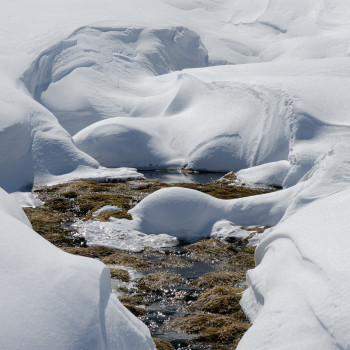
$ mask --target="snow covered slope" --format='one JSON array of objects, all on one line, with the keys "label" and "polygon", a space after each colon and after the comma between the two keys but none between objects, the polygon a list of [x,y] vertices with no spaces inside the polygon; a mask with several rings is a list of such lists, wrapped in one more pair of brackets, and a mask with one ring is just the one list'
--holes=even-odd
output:
[{"label": "snow covered slope", "polygon": [[[346,0],[129,0],[62,0],[58,2],[50,0],[2,0],[0,7],[0,186],[10,192],[27,189],[33,185],[81,177],[138,176],[134,169],[111,169],[122,166],[144,168],[188,167],[194,169],[238,171],[239,182],[282,185],[284,190],[270,195],[226,202],[211,199],[190,191],[175,189],[159,191],[133,209],[133,229],[145,233],[163,233],[191,240],[211,234],[216,222],[227,219],[235,225],[264,224],[274,226],[265,233],[256,253],[258,267],[248,274],[249,288],[241,303],[254,324],[239,345],[239,349],[348,349],[349,302],[346,294],[348,275],[348,211],[350,118],[350,8]],[[13,219],[6,210],[1,231],[7,245],[13,244],[22,255],[5,254],[1,256],[8,273],[1,273],[5,280],[23,272],[19,277],[27,278],[30,265],[24,263],[25,254],[33,254],[33,269],[61,278],[83,294],[70,300],[58,281],[55,285],[62,298],[79,303],[84,298],[93,306],[83,326],[67,331],[72,342],[54,344],[66,348],[80,348],[72,340],[93,327],[91,342],[98,349],[108,348],[104,341],[116,342],[107,327],[118,327],[118,321],[106,310],[106,330],[101,325],[101,307],[109,299],[108,282],[101,266],[58,252],[34,235],[29,228]],[[37,284],[31,283],[28,294],[15,306],[29,311],[41,296],[51,313],[41,310],[40,322],[54,325],[67,320],[67,309],[48,301],[49,293],[34,293]],[[80,279],[58,273],[59,267],[71,265],[82,271]],[[5,332],[13,330],[15,326],[29,332],[35,331],[14,315]],[[78,287],[79,281],[93,284],[93,293]],[[49,332],[39,332],[32,342],[42,339],[49,339]],[[90,302],[99,289],[103,291],[101,301]],[[8,282],[6,295],[17,295]],[[82,268],[84,264],[91,264],[91,276]],[[40,274],[36,280],[51,290]],[[5,338],[10,349],[16,338]],[[66,341],[64,327],[60,328],[62,342]],[[88,310],[77,307],[79,316]],[[41,258],[49,264],[36,265]],[[148,341],[136,348],[151,346]],[[31,333],[23,333],[23,341]]]},{"label": "snow covered slope", "polygon": [[1,244],[0,248],[1,282],[0,314],[1,325],[0,329],[1,347],[5,349],[55,349],[60,350],[95,349],[155,349],[147,327],[124,308],[115,295],[111,293],[111,288],[109,270],[100,262],[67,254],[52,245],[33,231],[25,215],[11,197],[1,190],[0,194]]}]

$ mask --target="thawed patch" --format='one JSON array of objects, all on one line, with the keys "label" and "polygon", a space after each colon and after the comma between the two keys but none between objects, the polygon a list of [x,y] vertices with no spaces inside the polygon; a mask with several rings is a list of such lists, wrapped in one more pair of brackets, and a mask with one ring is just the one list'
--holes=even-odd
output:
[{"label": "thawed patch", "polygon": [[72,227],[79,235],[84,237],[89,245],[103,245],[126,251],[135,252],[143,251],[147,247],[157,249],[176,246],[179,242],[176,237],[170,236],[166,234],[146,234],[139,231],[135,230],[133,221],[122,219],[117,219],[111,218],[109,222],[102,222],[93,220],[85,221],[79,221],[73,224]]}]

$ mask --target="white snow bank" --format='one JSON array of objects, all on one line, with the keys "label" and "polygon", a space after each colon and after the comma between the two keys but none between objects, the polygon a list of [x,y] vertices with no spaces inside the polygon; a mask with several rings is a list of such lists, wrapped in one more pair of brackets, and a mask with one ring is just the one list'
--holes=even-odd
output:
[{"label": "white snow bank", "polygon": [[5,349],[21,349],[25,343],[25,349],[31,350],[44,349],[62,350],[91,349],[91,350],[114,349],[136,350],[141,349],[155,349],[147,327],[127,310],[111,292],[109,270],[100,262],[90,259],[74,256],[63,252],[42,238],[31,229],[27,219],[23,212],[13,199],[1,190],[0,195],[1,245],[0,249],[1,281],[0,316],[1,326],[0,330],[1,346]]},{"label": "white snow bank", "polygon": [[223,219],[230,221],[236,225],[241,226],[259,225],[272,226],[278,223],[283,216],[289,204],[287,198],[296,192],[296,188],[292,188],[284,191],[266,194],[255,197],[251,197],[232,200],[221,200],[194,190],[182,188],[176,188],[174,187],[157,191],[147,197],[134,207],[130,212],[135,222],[134,227],[141,232],[158,234],[163,233],[174,236],[187,242],[191,242],[208,237],[212,231],[214,224]]},{"label": "white snow bank", "polygon": [[[35,99],[54,113],[63,127],[73,135],[85,127],[97,121],[117,116],[125,116],[132,112],[137,115],[137,101],[134,97],[135,89],[132,85],[143,84],[140,78],[151,75],[158,75],[185,68],[196,67],[202,67],[207,65],[207,52],[198,35],[185,27],[163,28],[117,27],[112,25],[108,27],[89,26],[78,29],[66,39],[43,52],[24,75],[23,80],[28,89]],[[152,108],[148,101],[148,108]]]},{"label": "white snow bank", "polygon": [[[347,189],[322,199],[315,201],[289,217],[280,224],[262,241],[257,250],[256,256],[258,267],[248,273],[248,277],[251,287],[244,295],[242,304],[246,312],[254,322],[254,326],[247,332],[238,349],[280,349],[283,341],[283,349],[292,349],[298,343],[298,349],[347,349],[350,345],[348,334],[348,321],[350,306],[346,291],[349,289],[350,265],[349,237],[348,233],[349,221],[348,205],[350,198],[350,191]],[[269,339],[268,345],[265,339]]]},{"label": "white snow bank", "polygon": [[[288,187],[297,183],[313,166],[316,160],[335,143],[347,143],[350,137],[347,111],[350,107],[350,102],[345,92],[350,86],[349,59],[336,59],[255,64],[240,66],[212,67],[194,69],[148,78],[136,90],[134,98],[138,101],[137,114],[129,113],[128,117],[110,118],[90,125],[75,135],[74,140],[78,147],[96,159],[104,166],[135,166],[141,168],[162,168],[187,166],[193,169],[217,171],[235,171],[263,164],[251,179],[254,170],[243,173],[248,182],[271,183]],[[150,118],[148,106],[152,102],[153,116],[162,118]],[[323,95],[321,103],[319,97]]]},{"label": "white snow bank", "polygon": [[287,175],[290,170],[290,165],[288,161],[283,160],[277,162],[264,164],[250,168],[239,170],[235,175],[237,176],[238,182],[243,183],[247,185],[255,185],[278,186],[283,186],[284,181]]},{"label": "white snow bank", "polygon": [[33,185],[39,185],[80,178],[101,178],[114,177],[119,179],[143,177],[133,169],[120,169],[116,170],[102,168],[97,161],[81,151],[77,149],[71,137],[59,124],[56,119],[51,113],[29,97],[25,92],[14,88],[12,83],[6,86],[7,80],[0,81],[0,147],[2,151],[0,155],[0,185],[9,192],[30,190]]},{"label": "white snow bank", "polygon": [[[146,118],[147,109],[139,109],[144,113],[137,118],[127,117],[112,118],[95,123],[84,129],[74,136],[74,141],[79,148],[96,159],[104,166],[135,166],[141,168],[185,166],[195,169],[218,171],[238,170],[250,166],[288,158],[290,138],[288,126],[291,113],[288,98],[285,94],[268,87],[251,86],[250,84],[230,82],[205,82],[187,73],[175,73],[173,74],[154,78],[149,87],[174,86],[175,94],[169,106],[160,99],[154,101],[155,105],[163,105],[162,110],[166,111],[163,118]],[[196,91],[190,95],[188,91]],[[250,126],[255,125],[254,131]]]}]

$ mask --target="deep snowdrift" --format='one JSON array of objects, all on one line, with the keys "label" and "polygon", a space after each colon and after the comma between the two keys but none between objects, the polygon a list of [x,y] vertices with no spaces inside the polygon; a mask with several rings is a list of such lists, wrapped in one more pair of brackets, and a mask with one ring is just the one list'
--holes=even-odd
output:
[{"label": "deep snowdrift", "polygon": [[43,349],[92,349],[154,349],[154,345],[146,326],[124,308],[115,295],[111,293],[110,275],[108,269],[100,262],[67,254],[50,244],[31,229],[28,220],[22,211],[9,195],[2,191],[0,195],[1,241],[0,255],[1,273],[1,296],[0,300],[1,316],[1,346],[5,349]]},{"label": "deep snowdrift", "polygon": [[[347,329],[349,305],[347,295],[348,260],[347,209],[349,180],[350,102],[350,66],[349,51],[350,9],[346,0],[271,0],[267,1],[253,0],[147,0],[105,0],[17,1],[3,0],[0,14],[0,186],[11,193],[34,185],[82,177],[139,176],[134,170],[115,170],[103,168],[125,166],[144,168],[186,167],[197,169],[238,171],[238,182],[283,185],[284,190],[270,195],[224,202],[189,191],[176,189],[160,191],[133,209],[134,222],[131,227],[115,221],[117,227],[144,236],[149,233],[165,233],[164,240],[169,244],[179,238],[191,240],[217,232],[221,224],[234,226],[260,224],[275,226],[266,232],[257,250],[257,268],[247,274],[250,286],[241,303],[254,324],[243,339],[238,349],[345,349],[350,348]],[[108,280],[101,265],[61,253],[37,237],[29,228],[12,218],[12,209],[2,209],[2,234],[5,239],[1,278],[17,283],[5,283],[2,313],[5,335],[1,337],[7,348],[16,348],[17,340],[28,343],[29,347],[46,348],[80,348],[85,346],[74,341],[90,341],[98,349],[107,348],[105,340],[119,348],[127,348],[122,337],[117,341],[109,330],[111,326],[128,335],[136,321],[128,321],[122,328],[110,312],[120,304],[107,305],[105,314],[101,311],[106,302],[114,303],[108,288]],[[21,316],[21,309],[37,316],[41,331]],[[60,324],[61,340],[54,340],[46,326]],[[61,303],[66,298],[76,309],[68,323],[70,310]],[[72,286],[77,295],[62,288],[61,278]],[[76,328],[63,328],[79,318],[84,317]],[[76,271],[72,275],[62,274],[62,267]],[[11,294],[23,299],[6,303]],[[48,308],[35,308],[41,299]],[[93,306],[88,309],[81,307],[83,300]],[[114,315],[130,318],[124,310]],[[86,282],[92,285],[91,290],[80,287]],[[37,274],[28,283],[29,271]],[[56,276],[53,284],[44,276]],[[134,343],[137,350],[148,346]],[[84,264],[91,265],[89,276]],[[57,293],[63,300],[52,300]],[[17,210],[16,219],[24,220]]]}]

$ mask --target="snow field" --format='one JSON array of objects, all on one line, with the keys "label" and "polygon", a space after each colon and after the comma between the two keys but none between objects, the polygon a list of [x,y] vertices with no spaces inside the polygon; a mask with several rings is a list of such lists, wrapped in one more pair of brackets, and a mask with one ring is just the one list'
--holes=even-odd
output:
[{"label": "snow field", "polygon": [[[257,267],[248,273],[249,287],[241,304],[254,323],[239,345],[239,349],[348,349],[348,239],[349,136],[350,84],[349,45],[350,11],[346,0],[271,0],[267,1],[185,0],[100,0],[24,1],[3,0],[0,13],[0,186],[9,192],[28,191],[32,186],[80,178],[139,178],[134,167],[145,169],[179,167],[216,171],[236,171],[240,182],[283,186],[283,191],[257,197],[222,202],[186,189],[162,190],[150,196],[132,210],[134,221],[130,227],[120,221],[108,223],[142,238],[140,246],[149,244],[146,235],[158,233],[171,245],[178,239],[195,240],[215,233],[223,219],[228,226],[267,225],[274,226],[265,232],[256,253]],[[20,210],[1,191],[0,204],[2,251],[1,258],[3,289],[1,309],[3,347],[16,350],[24,342],[27,349],[110,349],[153,349],[148,331],[111,296],[109,276],[101,264],[62,253],[34,234]],[[100,229],[107,241],[111,226]]]}]

